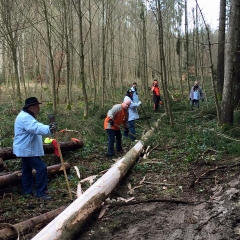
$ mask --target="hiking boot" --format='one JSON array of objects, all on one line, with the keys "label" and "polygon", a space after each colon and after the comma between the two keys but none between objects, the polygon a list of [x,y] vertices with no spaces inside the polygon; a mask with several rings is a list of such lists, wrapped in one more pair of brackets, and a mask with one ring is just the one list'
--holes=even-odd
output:
[{"label": "hiking boot", "polygon": [[50,200],[52,197],[48,195],[45,195],[37,197],[39,199],[46,200]]}]

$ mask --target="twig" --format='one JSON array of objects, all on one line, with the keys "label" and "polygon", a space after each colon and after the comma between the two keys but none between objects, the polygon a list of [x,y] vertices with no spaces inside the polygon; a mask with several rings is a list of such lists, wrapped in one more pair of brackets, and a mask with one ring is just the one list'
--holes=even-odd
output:
[{"label": "twig", "polygon": [[170,186],[174,186],[177,184],[173,184],[161,183],[156,183],[144,181],[143,183],[155,185],[163,185]]},{"label": "twig", "polygon": [[150,199],[146,200],[141,200],[125,202],[114,202],[109,204],[108,202],[108,204],[112,207],[119,206],[124,206],[135,205],[144,203],[159,202],[175,203],[178,204],[199,204],[199,202],[194,202],[182,200],[181,199],[177,200],[171,199]]},{"label": "twig", "polygon": [[150,161],[146,161],[148,162],[142,162],[138,164],[162,164],[162,162]]},{"label": "twig", "polygon": [[210,173],[211,172],[215,171],[219,169],[230,168],[235,167],[240,165],[240,163],[236,163],[236,164],[229,165],[217,166],[213,169],[210,169],[202,174],[200,177],[198,177],[194,183],[196,184],[200,179],[201,178],[206,175]]},{"label": "twig", "polygon": [[197,226],[196,230],[198,230],[198,231],[202,229],[203,226],[207,224],[210,220],[216,217],[222,213],[224,211],[221,211],[209,217],[208,219]]},{"label": "twig", "polygon": [[230,140],[240,142],[240,140],[232,138],[226,135],[219,133],[217,133],[217,135],[225,138]]},{"label": "twig", "polygon": [[149,152],[149,154],[160,145],[158,143],[156,146],[152,148]]},{"label": "twig", "polygon": [[[219,168],[217,167],[213,168],[215,169],[210,169],[202,174],[200,177],[202,177],[211,172],[216,170],[217,169]],[[199,180],[201,178],[198,177],[194,183],[196,184]]]}]

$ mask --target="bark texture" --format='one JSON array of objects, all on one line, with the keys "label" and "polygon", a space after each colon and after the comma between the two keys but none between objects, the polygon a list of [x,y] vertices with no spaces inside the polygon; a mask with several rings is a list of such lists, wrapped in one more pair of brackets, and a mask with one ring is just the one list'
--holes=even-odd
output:
[{"label": "bark texture", "polygon": [[40,228],[44,226],[48,223],[63,211],[66,207],[67,206],[62,206],[62,207],[38,216],[27,220],[20,223],[16,224],[11,227],[10,226],[2,229],[0,231],[0,239],[5,239],[3,240],[12,239],[17,239],[19,232],[19,235],[22,235],[33,231],[38,228]]},{"label": "bark texture", "polygon": [[[66,142],[60,142],[61,151],[63,152],[66,151],[74,151],[83,147],[83,143],[80,139],[80,142],[72,142],[74,141]],[[14,159],[18,157],[14,154],[13,153],[13,149],[10,147],[6,147],[8,148],[1,148],[0,151],[0,158],[3,160],[5,160]],[[54,153],[54,146],[51,144],[45,144],[43,145],[44,149],[44,153],[46,154],[50,154]]]},{"label": "bark texture", "polygon": [[232,124],[233,122],[234,103],[235,83],[237,71],[236,67],[237,55],[238,46],[239,40],[239,32],[240,22],[239,24],[240,11],[239,0],[232,0],[230,10],[229,25],[228,40],[226,46],[225,70],[224,79],[223,93],[222,102],[221,109],[222,107],[221,118],[221,124]]},{"label": "bark texture", "polygon": [[[15,172],[10,174],[2,175],[0,177],[0,189],[3,188],[9,187],[9,185],[11,185],[19,182],[19,183],[21,182],[21,178],[22,174],[21,171],[17,171]],[[62,164],[58,164],[56,165],[55,165],[47,167],[48,176],[53,176],[57,174],[61,174],[63,173],[63,169],[61,169]],[[68,171],[70,170],[70,166],[69,163],[64,163],[64,164],[66,171]],[[36,172],[34,169],[33,172],[32,171],[34,177],[36,176]]]}]

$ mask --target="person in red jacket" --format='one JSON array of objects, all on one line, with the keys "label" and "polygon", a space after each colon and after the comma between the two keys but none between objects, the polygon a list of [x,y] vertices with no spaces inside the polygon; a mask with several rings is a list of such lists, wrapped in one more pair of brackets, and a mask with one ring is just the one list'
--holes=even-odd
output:
[{"label": "person in red jacket", "polygon": [[162,103],[160,96],[160,88],[158,86],[158,81],[156,80],[153,81],[153,85],[151,89],[151,90],[153,94],[154,109],[155,113],[159,108],[159,104],[163,104]]},{"label": "person in red jacket", "polygon": [[123,151],[121,142],[122,140],[122,136],[120,128],[120,125],[123,124],[125,131],[128,131],[128,124],[127,126],[128,120],[128,109],[131,103],[131,100],[127,100],[121,104],[117,104],[112,107],[108,112],[106,117],[104,121],[104,129],[106,130],[108,137],[108,150],[107,157],[112,158],[110,157],[114,157],[114,148],[115,138],[116,140],[116,148],[117,152],[121,153]]}]

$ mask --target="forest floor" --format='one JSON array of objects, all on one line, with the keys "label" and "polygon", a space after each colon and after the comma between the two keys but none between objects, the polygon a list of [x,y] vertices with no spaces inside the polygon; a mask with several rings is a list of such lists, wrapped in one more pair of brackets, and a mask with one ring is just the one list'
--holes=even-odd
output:
[{"label": "forest floor", "polygon": [[[136,164],[115,189],[106,201],[107,209],[100,218],[99,212],[94,213],[81,234],[75,239],[83,240],[108,239],[120,240],[125,239],[133,239],[137,240],[150,239],[155,239],[174,240],[179,239],[190,240],[217,239],[221,240],[240,239],[240,197],[239,193],[240,189],[240,158],[228,158],[226,155],[221,161],[215,162],[208,162],[200,160],[186,166],[176,159],[175,161],[166,163],[161,161],[155,157],[161,149],[156,147],[146,160],[141,156]],[[0,222],[14,224],[14,222],[20,222],[37,215],[55,209],[60,206],[69,204],[69,198],[66,190],[60,189],[51,190],[51,185],[59,179],[54,178],[49,181],[50,189],[50,193],[54,198],[50,201],[46,201],[38,200],[32,197],[27,200],[21,197],[19,187],[9,193],[3,194],[1,198],[1,213]],[[95,165],[94,159],[98,159],[103,164],[114,163],[114,159],[112,160],[106,159],[99,155],[95,154],[84,159],[81,163],[85,168],[91,169],[91,166]],[[20,239],[31,239],[40,229],[36,228],[34,232],[21,237]],[[78,163],[71,162],[73,166]]]},{"label": "forest floor", "polygon": [[[224,153],[219,159],[219,152],[211,147],[206,147],[197,153],[197,158],[193,161],[183,161],[183,155],[188,156],[187,150],[191,147],[187,145],[185,150],[181,149],[181,141],[170,139],[151,147],[147,158],[141,156],[124,178],[116,187],[105,202],[105,211],[96,211],[76,238],[76,240],[107,240],[111,239],[118,240],[128,239],[139,240],[149,239],[156,240],[234,240],[240,239],[240,157]],[[33,197],[23,198],[21,194],[21,186],[17,185],[1,191],[0,222],[0,228],[4,227],[6,223],[13,225],[62,206],[68,206],[71,202],[69,198],[64,176],[57,176],[49,179],[49,193],[53,198],[49,201],[40,200]],[[79,166],[82,179],[98,174],[99,177],[105,173],[108,168],[123,156],[115,159],[105,158],[103,152],[106,152],[106,143],[87,154],[87,145],[84,151],[80,150],[81,154],[72,152],[62,154],[64,160],[70,163],[72,167],[69,176],[69,181],[72,189],[76,189],[78,180],[73,177],[75,173],[73,166]],[[35,230],[19,237],[23,240],[32,239],[43,227],[36,226]],[[123,138],[123,146],[126,153],[135,143]],[[48,166],[56,164],[56,159],[51,157],[45,159]],[[19,160],[5,162],[10,167],[19,164]],[[83,191],[90,186],[86,183],[82,185]],[[161,132],[161,139],[165,134]],[[213,134],[209,134],[209,139]],[[198,122],[196,125],[199,129]],[[76,198],[76,194],[72,195]]]},{"label": "forest floor", "polygon": [[[107,239],[121,240],[126,239],[142,240],[147,239],[158,240],[156,239],[171,240],[181,239],[184,240],[221,240],[240,239],[240,197],[239,193],[240,187],[240,158],[230,159],[226,157],[216,163],[209,163],[202,161],[198,161],[188,166],[188,168],[182,168],[181,164],[177,161],[170,164],[170,166],[163,166],[161,171],[157,173],[155,171],[142,174],[137,174],[129,173],[123,182],[121,182],[110,197],[109,208],[100,219],[97,213],[93,222],[88,225],[84,232],[78,239],[84,240]],[[137,164],[140,165],[146,162],[153,162],[148,164],[157,165],[156,160],[150,157],[146,160],[140,158]]]}]

